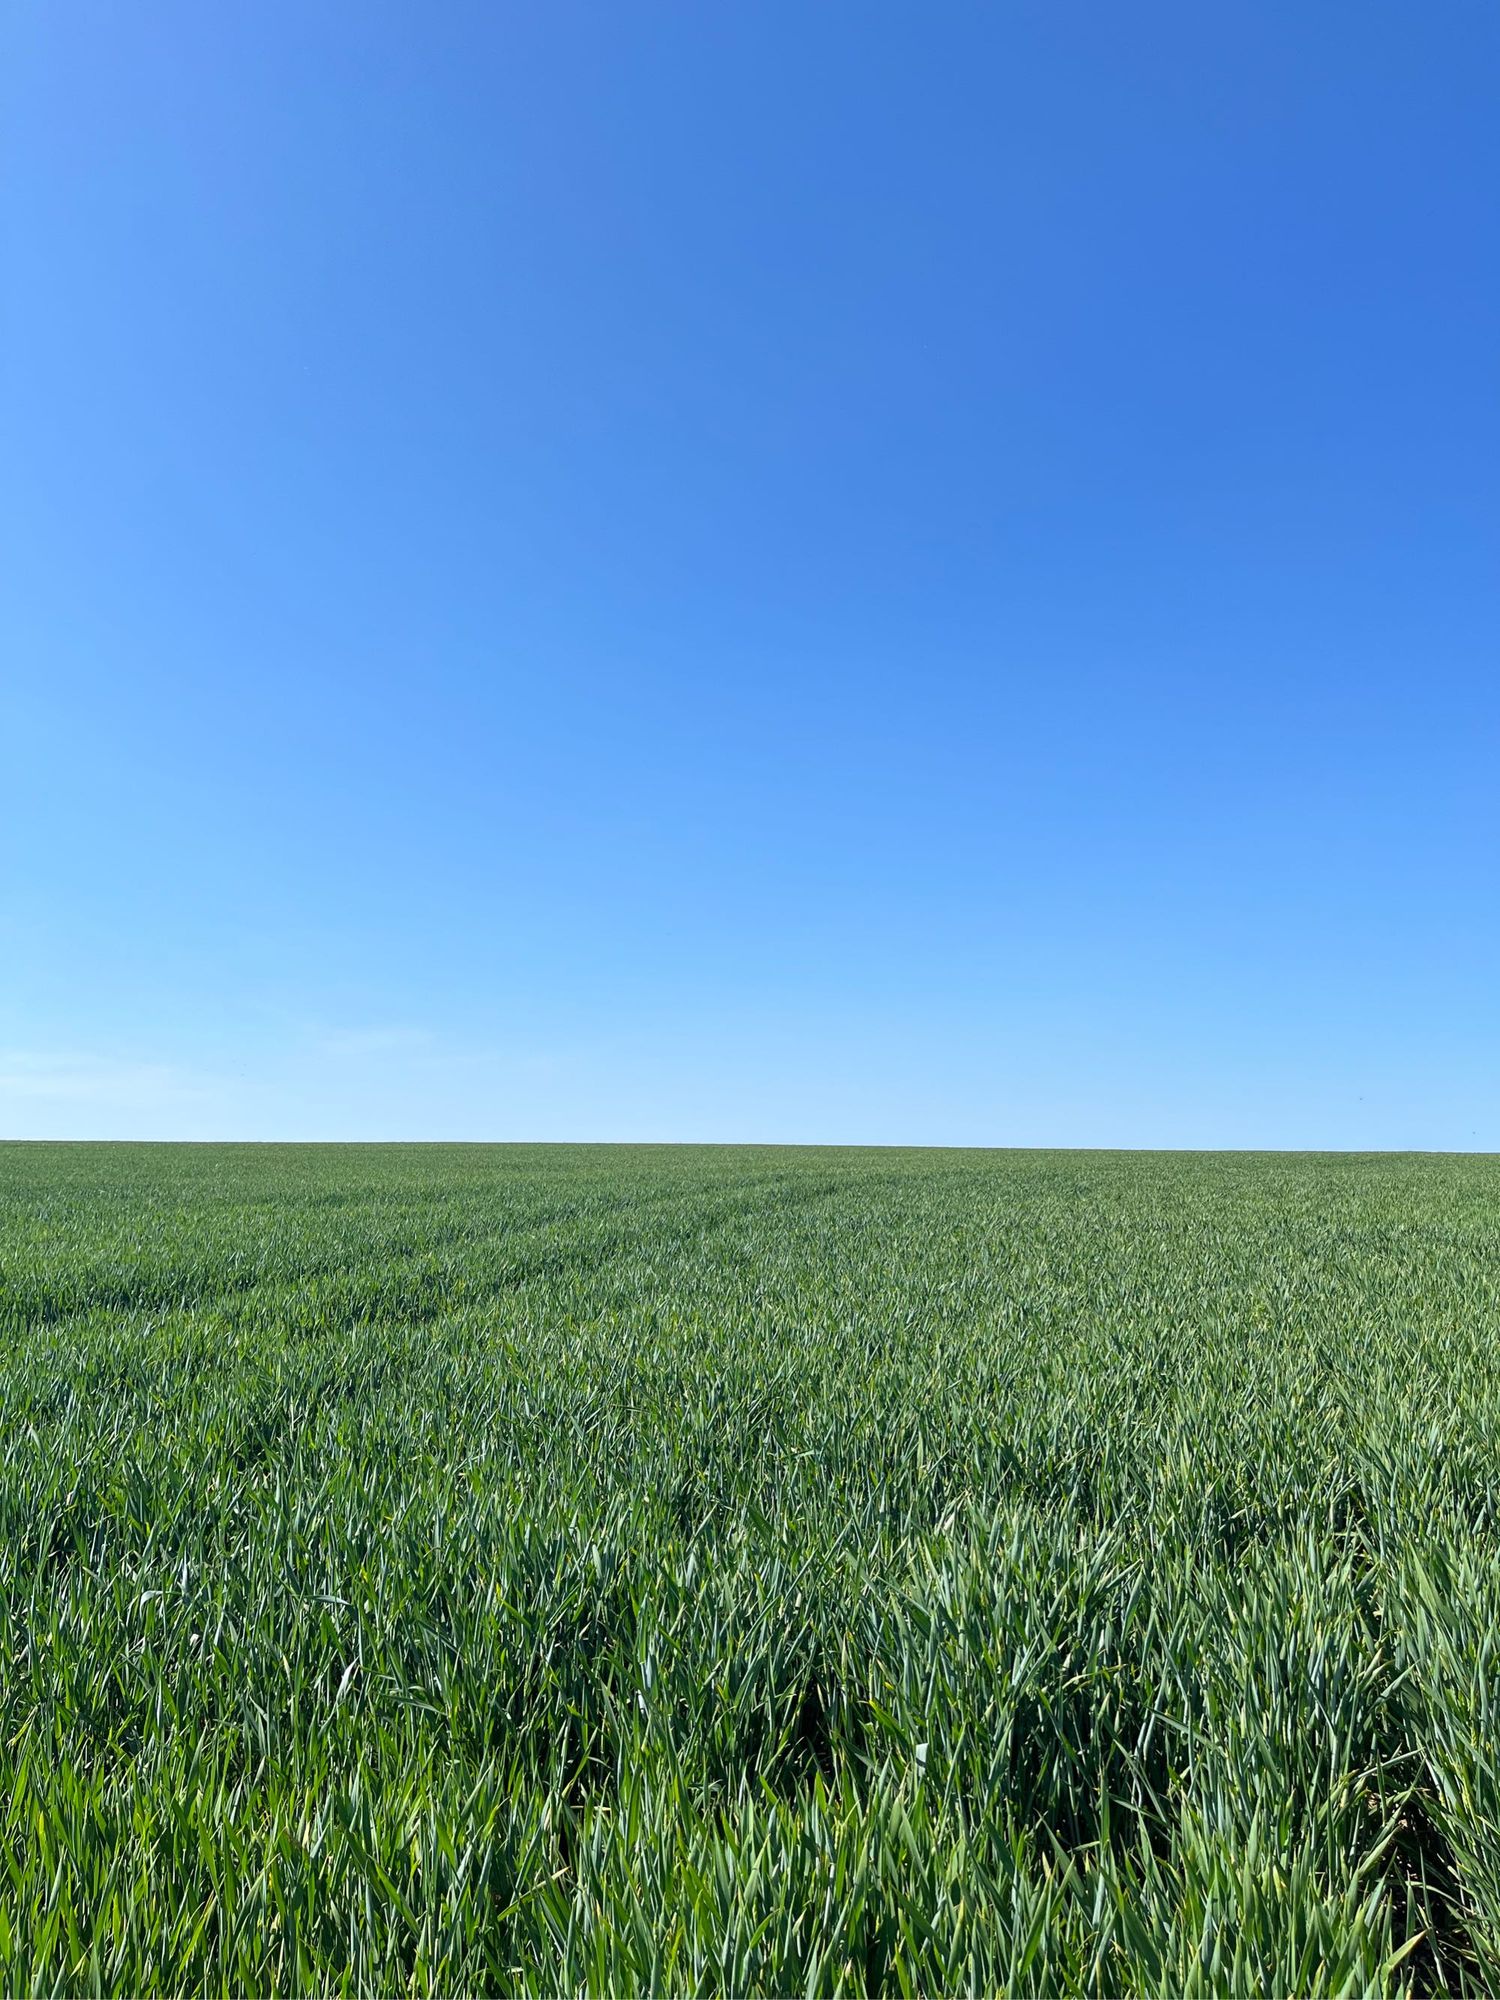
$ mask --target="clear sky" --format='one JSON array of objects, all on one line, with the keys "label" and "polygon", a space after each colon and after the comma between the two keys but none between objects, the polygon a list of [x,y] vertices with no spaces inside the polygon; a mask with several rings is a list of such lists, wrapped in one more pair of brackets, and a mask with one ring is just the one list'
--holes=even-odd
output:
[{"label": "clear sky", "polygon": [[1488,0],[979,5],[321,0],[17,0],[0,62],[0,277],[0,1130],[13,1136],[614,1138],[1500,1149],[1500,16]]}]

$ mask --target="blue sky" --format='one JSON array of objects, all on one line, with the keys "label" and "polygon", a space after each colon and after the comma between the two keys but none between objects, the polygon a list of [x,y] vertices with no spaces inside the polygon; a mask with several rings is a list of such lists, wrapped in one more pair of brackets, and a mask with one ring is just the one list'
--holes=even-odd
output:
[{"label": "blue sky", "polygon": [[0,155],[5,330],[0,412],[0,1130],[14,1136],[613,1138],[1041,1144],[1500,1148],[1500,395],[1499,16],[1487,5],[733,5],[79,4],[19,0],[6,27]]}]

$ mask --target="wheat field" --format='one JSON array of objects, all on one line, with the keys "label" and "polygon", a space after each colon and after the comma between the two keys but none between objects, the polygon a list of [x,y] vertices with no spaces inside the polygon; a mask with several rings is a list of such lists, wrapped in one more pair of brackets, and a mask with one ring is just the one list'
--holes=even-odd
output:
[{"label": "wheat field", "polygon": [[1490,1158],[586,1147],[155,1147],[0,1146],[0,1982],[6,1991],[468,1993],[472,1991],[1355,1995],[1500,1988],[1500,1164]]}]

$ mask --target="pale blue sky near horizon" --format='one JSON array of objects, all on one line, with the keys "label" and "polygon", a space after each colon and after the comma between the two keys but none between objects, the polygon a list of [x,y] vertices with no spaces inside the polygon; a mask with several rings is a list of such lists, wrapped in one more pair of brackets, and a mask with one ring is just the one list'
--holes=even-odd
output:
[{"label": "pale blue sky near horizon", "polygon": [[605,1139],[1500,1150],[1500,15],[1482,5],[933,5],[452,5],[18,1],[0,34],[0,1137]]}]

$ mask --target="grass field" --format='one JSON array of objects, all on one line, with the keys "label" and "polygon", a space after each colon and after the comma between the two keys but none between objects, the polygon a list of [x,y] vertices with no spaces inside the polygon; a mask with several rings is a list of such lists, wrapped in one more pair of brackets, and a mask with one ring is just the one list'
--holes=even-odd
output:
[{"label": "grass field", "polygon": [[0,1985],[6,1990],[689,1990],[1325,1994],[1500,1988],[1500,1163],[1491,1159],[590,1148],[176,1148],[0,1147]]}]

